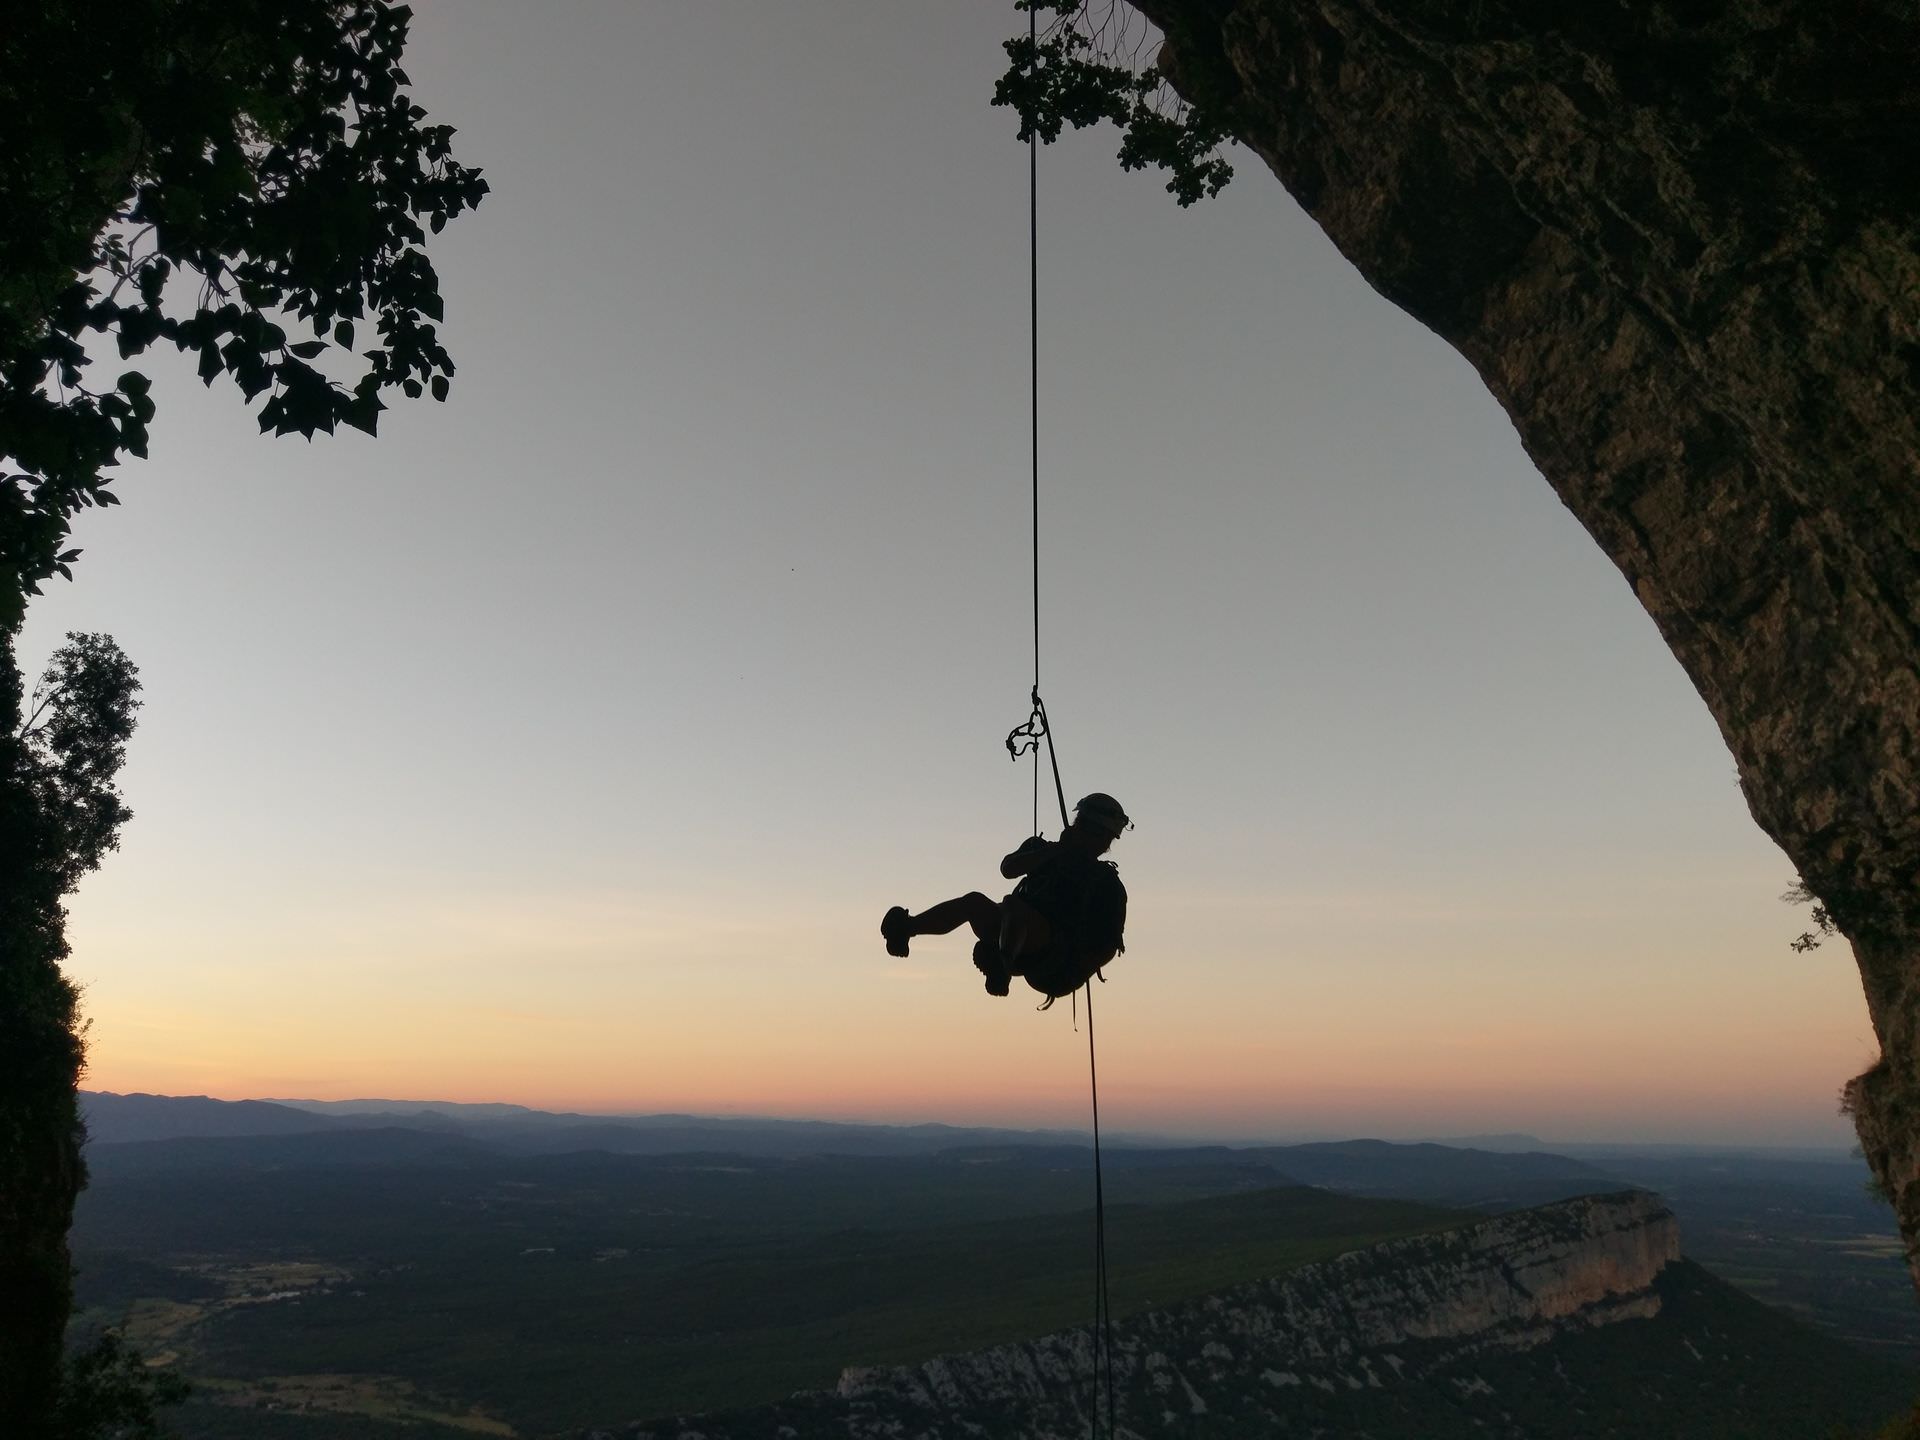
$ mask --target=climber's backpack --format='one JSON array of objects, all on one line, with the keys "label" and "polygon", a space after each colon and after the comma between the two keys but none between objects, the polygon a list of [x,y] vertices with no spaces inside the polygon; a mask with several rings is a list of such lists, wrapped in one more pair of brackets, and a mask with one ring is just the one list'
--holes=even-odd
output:
[{"label": "climber's backpack", "polygon": [[1088,953],[1124,952],[1127,893],[1114,864],[1056,846],[1045,863],[1023,879],[1013,892],[1047,917],[1054,930],[1047,952],[1029,960],[1025,976],[1032,987],[1053,998],[1064,997],[1088,982],[1095,970],[1084,958]]}]

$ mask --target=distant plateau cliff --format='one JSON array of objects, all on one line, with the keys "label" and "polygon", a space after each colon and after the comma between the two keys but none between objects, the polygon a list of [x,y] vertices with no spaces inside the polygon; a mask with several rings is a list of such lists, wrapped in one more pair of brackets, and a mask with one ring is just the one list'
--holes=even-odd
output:
[{"label": "distant plateau cliff", "polygon": [[[1531,1439],[1546,1435],[1616,1436],[1647,1440],[1708,1435],[1829,1437],[1839,1425],[1873,1423],[1908,1403],[1911,1379],[1743,1295],[1681,1257],[1677,1223],[1656,1195],[1634,1191],[1569,1200],[1449,1232],[1381,1244],[1273,1278],[1127,1317],[1114,1328],[1115,1433],[1124,1437],[1290,1436],[1380,1440]],[[1084,1328],[904,1367],[846,1369],[833,1391],[799,1394],[779,1404],[590,1432],[593,1440],[1075,1440],[1090,1433],[1091,1342]]]},{"label": "distant plateau cliff", "polygon": [[[1470,1426],[1499,1425],[1513,1406],[1483,1371],[1489,1362],[1546,1348],[1561,1339],[1657,1318],[1668,1300],[1660,1280],[1682,1267],[1677,1224],[1656,1196],[1628,1192],[1580,1199],[1504,1216],[1450,1233],[1391,1242],[1188,1303],[1136,1314],[1115,1326],[1114,1381],[1122,1432],[1138,1435],[1409,1433],[1408,1423],[1442,1435],[1454,1428],[1432,1412],[1436,1403]],[[1091,1338],[1083,1329],[905,1367],[848,1369],[832,1392],[802,1394],[774,1406],[628,1427],[629,1440],[742,1440],[749,1436],[801,1440],[817,1437],[1080,1437],[1089,1432]]]}]

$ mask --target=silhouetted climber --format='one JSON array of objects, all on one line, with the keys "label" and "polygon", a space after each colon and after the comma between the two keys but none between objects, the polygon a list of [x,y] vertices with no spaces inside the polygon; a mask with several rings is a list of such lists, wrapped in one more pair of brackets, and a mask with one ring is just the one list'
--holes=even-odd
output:
[{"label": "silhouetted climber", "polygon": [[1100,859],[1131,822],[1116,799],[1094,792],[1075,805],[1075,816],[1056,842],[1033,836],[1001,861],[1002,877],[1021,880],[1012,893],[998,903],[979,891],[942,902],[915,916],[899,905],[888,910],[880,927],[889,954],[906,957],[912,936],[949,933],[966,923],[977,937],[972,956],[990,995],[1007,996],[1012,975],[1022,975],[1033,989],[1054,998],[1071,994],[1123,950],[1127,895],[1114,863]]}]

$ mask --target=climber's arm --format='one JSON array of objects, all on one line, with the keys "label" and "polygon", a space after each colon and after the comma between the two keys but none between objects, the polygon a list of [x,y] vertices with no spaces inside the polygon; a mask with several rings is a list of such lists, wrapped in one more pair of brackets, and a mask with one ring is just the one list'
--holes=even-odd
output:
[{"label": "climber's arm", "polygon": [[1030,872],[1046,852],[1049,843],[1039,836],[1032,836],[1022,843],[1020,847],[1003,858],[999,868],[1003,878],[1014,879]]}]

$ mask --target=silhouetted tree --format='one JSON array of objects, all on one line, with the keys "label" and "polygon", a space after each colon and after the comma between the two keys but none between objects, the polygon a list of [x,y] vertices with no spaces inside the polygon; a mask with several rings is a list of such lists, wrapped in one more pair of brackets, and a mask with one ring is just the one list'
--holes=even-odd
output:
[{"label": "silhouetted tree", "polygon": [[1156,167],[1170,172],[1166,187],[1183,207],[1219,193],[1234,173],[1220,149],[1232,135],[1225,97],[1182,95],[1147,52],[1158,40],[1141,15],[1120,0],[1015,0],[1016,11],[1033,11],[1034,32],[1003,43],[1011,64],[994,89],[993,104],[1013,107],[1020,116],[1020,141],[1036,133],[1044,143],[1053,143],[1068,124],[1077,129],[1108,123],[1121,129],[1120,165],[1129,170]]},{"label": "silhouetted tree", "polygon": [[48,1440],[161,1440],[170,1433],[163,1425],[160,1411],[185,1399],[191,1387],[170,1370],[150,1368],[116,1331],[104,1332],[70,1357]]},{"label": "silhouetted tree", "polygon": [[50,708],[30,722],[13,649],[28,599],[52,575],[71,575],[70,523],[81,509],[115,503],[113,466],[145,453],[154,407],[148,375],[133,369],[95,379],[107,356],[122,364],[159,345],[192,354],[206,384],[228,375],[272,434],[331,432],[342,423],[373,433],[387,393],[445,398],[454,366],[433,328],[443,309],[425,239],[485,195],[485,180],[451,158],[451,128],[427,123],[400,65],[411,12],[386,0],[40,0],[10,9],[0,29],[0,504],[0,1434],[49,1434],[60,1389],[60,1345],[70,1293],[65,1235],[83,1173],[75,1089],[82,1057],[59,898],[110,849],[125,813],[111,784],[131,722],[132,670],[104,638],[79,637],[63,651]]},{"label": "silhouetted tree", "polygon": [[83,1135],[74,1087],[84,1059],[75,988],[60,969],[68,954],[63,897],[117,845],[119,829],[130,814],[115,784],[139,702],[137,670],[109,636],[70,634],[30,697],[25,697],[11,650],[0,652],[0,850],[9,860],[0,874],[0,929],[7,950],[0,971],[0,1053],[7,1068],[0,1098],[0,1297],[0,1412],[32,1435],[58,1401],[57,1383],[71,1290],[66,1233],[84,1174],[79,1148]]}]

